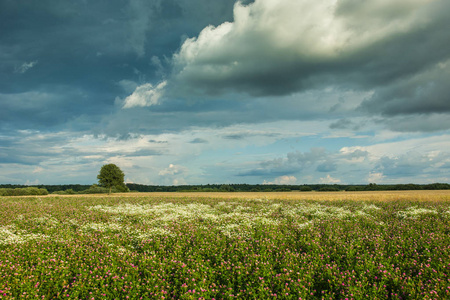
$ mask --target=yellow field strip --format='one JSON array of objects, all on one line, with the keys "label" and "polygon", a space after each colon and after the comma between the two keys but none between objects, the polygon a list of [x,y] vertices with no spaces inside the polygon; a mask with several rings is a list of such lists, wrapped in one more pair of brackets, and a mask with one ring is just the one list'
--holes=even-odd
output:
[{"label": "yellow field strip", "polygon": [[225,199],[251,199],[306,200],[321,200],[325,201],[342,200],[358,200],[381,201],[404,200],[431,201],[450,201],[450,190],[427,191],[421,190],[419,191],[379,191],[357,192],[267,192],[213,192],[165,192],[143,193],[134,193],[114,194],[110,195],[102,194],[68,195],[28,196],[31,197],[119,197],[125,197],[168,198],[202,198]]}]

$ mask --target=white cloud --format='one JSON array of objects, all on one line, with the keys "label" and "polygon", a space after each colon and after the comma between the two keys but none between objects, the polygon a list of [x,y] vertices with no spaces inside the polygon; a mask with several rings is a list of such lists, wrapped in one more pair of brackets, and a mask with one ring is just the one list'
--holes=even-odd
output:
[{"label": "white cloud", "polygon": [[170,164],[169,167],[162,170],[159,173],[160,176],[175,175],[177,175],[185,173],[188,170],[184,167],[179,165]]},{"label": "white cloud", "polygon": [[26,185],[38,185],[40,183],[38,179],[34,179],[36,180],[25,180],[27,181],[23,184]]},{"label": "white cloud", "polygon": [[159,176],[163,177],[163,182],[166,184],[178,185],[182,185],[187,184],[185,179],[186,173],[187,175],[188,170],[186,167],[179,165],[170,164],[169,167],[159,171]]},{"label": "white cloud", "polygon": [[172,184],[173,185],[186,185],[187,183],[185,179],[181,178],[177,179],[173,179]]},{"label": "white cloud", "polygon": [[41,167],[36,167],[33,171],[32,173],[34,174],[43,172],[45,170]]},{"label": "white cloud", "polygon": [[418,152],[424,154],[445,149],[450,149],[450,135],[446,134],[445,135],[426,137],[417,137],[415,138],[411,136],[406,140],[374,144],[369,146],[361,146],[343,147],[340,151],[343,153],[351,153],[357,150],[368,152],[370,159],[375,160],[384,156],[391,157],[399,157],[411,151]]},{"label": "white cloud", "polygon": [[125,99],[124,103],[123,108],[140,107],[150,106],[158,104],[159,100],[163,96],[164,92],[164,88],[168,82],[163,81],[155,87],[151,84],[147,83],[137,87],[133,93]]},{"label": "white cloud", "polygon": [[385,177],[382,172],[372,172],[374,173],[370,173],[368,177],[367,182],[372,183],[378,183],[382,182]]},{"label": "white cloud", "polygon": [[324,178],[320,178],[320,183],[327,184],[336,184],[341,183],[341,180],[336,178],[331,177],[329,174],[325,177]]},{"label": "white cloud", "polygon": [[38,62],[39,61],[33,61],[28,63],[26,62],[19,66],[15,68],[15,73],[17,73],[22,74],[26,72],[30,69],[34,67]]},{"label": "white cloud", "polygon": [[296,184],[297,180],[298,179],[294,176],[290,176],[286,175],[285,176],[281,176],[277,178],[272,182],[263,181],[265,182],[262,184],[269,184],[286,185],[292,185]]},{"label": "white cloud", "polygon": [[123,170],[124,169],[131,169],[134,167],[135,167],[133,160],[132,160],[128,157],[119,156],[115,156],[110,158],[105,161],[106,164],[114,164],[116,165]]},{"label": "white cloud", "polygon": [[[102,164],[115,163],[123,170],[128,181],[145,184],[177,184],[236,183],[268,183],[284,184],[325,183],[333,184],[341,182],[359,184],[368,182],[383,183],[409,183],[446,182],[450,163],[450,154],[446,150],[450,145],[450,137],[446,135],[430,137],[421,135],[407,136],[408,140],[386,143],[379,143],[373,139],[359,140],[363,145],[340,147],[340,151],[329,150],[318,148],[304,149],[314,143],[322,143],[322,137],[327,134],[328,123],[290,121],[260,124],[258,128],[243,124],[217,128],[196,128],[180,132],[149,135],[134,135],[125,140],[103,136],[86,135],[79,137],[67,132],[50,134],[27,130],[17,133],[22,140],[26,140],[28,144],[14,144],[8,154],[16,161],[26,163],[33,162],[33,165],[23,164],[18,165],[4,164],[0,167],[6,175],[3,180],[20,177],[13,182],[23,182],[34,179],[30,174],[44,182],[66,183],[77,182],[90,184],[96,182],[96,176]],[[354,140],[332,141],[341,145],[354,144]],[[198,138],[203,143],[191,143]],[[313,131],[306,133],[301,130]]]}]

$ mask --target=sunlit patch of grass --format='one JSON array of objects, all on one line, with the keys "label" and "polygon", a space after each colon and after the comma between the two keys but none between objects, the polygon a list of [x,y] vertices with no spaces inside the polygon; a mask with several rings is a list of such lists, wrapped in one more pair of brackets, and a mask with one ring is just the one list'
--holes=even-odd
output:
[{"label": "sunlit patch of grass", "polygon": [[397,214],[400,218],[407,218],[414,219],[421,215],[428,214],[437,214],[437,211],[433,209],[421,208],[420,208],[416,206],[411,206],[413,207],[409,207],[405,210],[398,211]]},{"label": "sunlit patch of grass", "polygon": [[14,225],[8,225],[10,226],[6,226],[0,227],[0,244],[6,245],[15,244],[20,244],[33,240],[41,240],[49,238],[48,236],[43,234],[37,233],[38,234],[30,233],[26,232],[25,230],[21,230],[17,229]]}]

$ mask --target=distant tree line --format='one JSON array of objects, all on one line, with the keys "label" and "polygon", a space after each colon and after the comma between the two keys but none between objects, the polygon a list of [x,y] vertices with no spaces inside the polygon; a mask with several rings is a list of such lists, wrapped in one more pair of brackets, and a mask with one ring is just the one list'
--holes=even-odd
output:
[{"label": "distant tree line", "polygon": [[44,188],[33,187],[27,186],[13,187],[15,188],[9,187],[2,187],[5,185],[0,185],[0,196],[15,196],[36,195],[47,195],[48,191]]},{"label": "distant tree line", "polygon": [[[315,191],[319,192],[338,191],[383,191],[406,190],[446,190],[450,189],[450,184],[444,183],[437,183],[421,185],[417,184],[380,185],[372,183],[365,185],[328,185],[322,184],[300,185],[271,185],[233,184],[218,184],[196,185],[167,186],[151,185],[146,185],[129,183],[124,185],[119,185],[111,187],[111,193],[138,192],[278,192],[297,191],[306,192]],[[106,194],[110,192],[110,187],[106,187],[95,184],[91,185],[81,185],[77,184],[69,185],[42,185],[28,186],[22,185],[2,184],[0,187],[0,196],[46,195],[49,194],[58,194],[62,195],[73,194]]]},{"label": "distant tree line", "polygon": [[373,183],[366,185],[330,185],[322,184],[300,185],[275,185],[229,184],[218,184],[196,185],[163,186],[127,183],[127,187],[132,191],[141,192],[269,192],[292,191],[301,191],[305,192],[312,191],[377,191],[404,190],[445,190],[450,189],[450,184],[444,183],[436,183],[423,185],[415,184],[380,185]]},{"label": "distant tree line", "polygon": [[[34,185],[30,187],[32,187],[41,189],[45,189],[50,194],[55,192],[56,191],[62,191],[71,190],[75,192],[79,192],[87,189],[92,186],[90,185],[68,184],[64,185]],[[0,185],[0,190],[7,189],[17,189],[29,187],[31,186],[8,184],[4,184]]]},{"label": "distant tree line", "polygon": [[108,194],[109,192],[116,193],[120,193],[129,192],[129,189],[125,186],[112,187],[110,192],[110,188],[103,187],[96,184],[90,185],[46,185],[28,186],[18,185],[4,184],[0,186],[0,196],[13,196],[36,195],[59,194],[59,195],[92,194]]}]

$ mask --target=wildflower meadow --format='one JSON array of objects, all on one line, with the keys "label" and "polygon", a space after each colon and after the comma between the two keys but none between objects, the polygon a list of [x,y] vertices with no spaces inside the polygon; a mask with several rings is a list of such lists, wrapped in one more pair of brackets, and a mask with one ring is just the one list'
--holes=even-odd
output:
[{"label": "wildflower meadow", "polygon": [[411,194],[406,197],[390,197],[343,193],[332,199],[322,194],[320,199],[297,199],[291,196],[266,198],[261,195],[248,194],[238,197],[230,194],[200,195],[180,194],[141,194],[98,196],[56,196],[0,197],[0,299],[450,299],[450,193],[424,199]]}]

